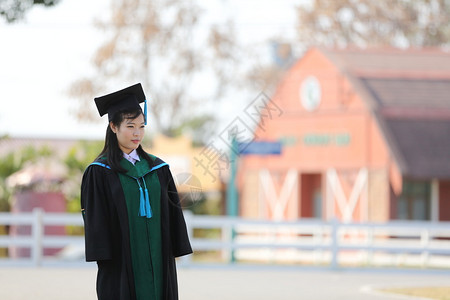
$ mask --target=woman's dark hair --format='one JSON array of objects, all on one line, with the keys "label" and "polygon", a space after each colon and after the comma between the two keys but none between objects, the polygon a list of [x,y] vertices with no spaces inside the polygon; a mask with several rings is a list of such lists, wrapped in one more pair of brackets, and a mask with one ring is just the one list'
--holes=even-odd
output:
[{"label": "woman's dark hair", "polygon": [[[123,153],[119,146],[116,134],[112,130],[110,125],[108,124],[106,132],[105,143],[104,147],[100,154],[98,155],[97,159],[106,157],[107,164],[110,166],[113,171],[124,173],[128,171],[120,165],[120,162],[123,157]],[[120,111],[114,114],[111,122],[118,128],[124,120],[132,120],[143,114],[141,109],[136,110],[126,110]],[[139,156],[142,157],[148,161],[151,166],[153,162],[151,158],[143,149],[140,144],[136,150]]]}]

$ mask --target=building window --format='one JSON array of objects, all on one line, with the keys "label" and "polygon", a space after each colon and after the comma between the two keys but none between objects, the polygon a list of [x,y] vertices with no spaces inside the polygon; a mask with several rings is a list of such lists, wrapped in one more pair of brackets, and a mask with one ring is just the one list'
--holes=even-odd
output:
[{"label": "building window", "polygon": [[398,198],[397,203],[397,219],[404,220],[430,220],[431,192],[431,183],[428,181],[421,181],[404,179],[402,193]]}]

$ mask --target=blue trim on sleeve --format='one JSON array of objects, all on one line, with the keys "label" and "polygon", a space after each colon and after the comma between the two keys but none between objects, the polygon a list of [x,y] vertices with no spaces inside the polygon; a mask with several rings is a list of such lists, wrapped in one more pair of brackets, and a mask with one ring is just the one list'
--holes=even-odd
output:
[{"label": "blue trim on sleeve", "polygon": [[94,162],[89,165],[96,165],[104,167],[108,169],[111,169],[111,167],[105,164],[98,162]]},{"label": "blue trim on sleeve", "polygon": [[153,167],[150,171],[150,172],[154,170],[158,169],[166,165],[168,166],[168,164],[164,162],[165,163],[162,163],[158,165]]}]

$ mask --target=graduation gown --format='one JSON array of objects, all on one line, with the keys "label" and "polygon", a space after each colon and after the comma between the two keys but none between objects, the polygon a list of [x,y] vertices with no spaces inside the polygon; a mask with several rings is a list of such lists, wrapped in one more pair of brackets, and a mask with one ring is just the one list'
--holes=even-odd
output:
[{"label": "graduation gown", "polygon": [[[124,158],[120,164],[127,169],[127,174],[119,174],[111,170],[104,159],[98,159],[87,168],[83,176],[81,188],[81,205],[85,227],[85,241],[86,261],[96,261],[98,265],[97,286],[98,300],[137,300],[139,295],[144,295],[143,288],[149,287],[149,293],[154,293],[163,299],[178,299],[175,257],[192,253],[178,196],[173,179],[167,164],[155,156],[151,156],[154,163],[150,166],[144,158],[136,164],[136,168]],[[141,185],[147,185],[154,215],[149,220],[144,216],[138,216],[138,211],[130,211],[137,209]],[[150,265],[149,269],[141,267],[143,262]]]}]

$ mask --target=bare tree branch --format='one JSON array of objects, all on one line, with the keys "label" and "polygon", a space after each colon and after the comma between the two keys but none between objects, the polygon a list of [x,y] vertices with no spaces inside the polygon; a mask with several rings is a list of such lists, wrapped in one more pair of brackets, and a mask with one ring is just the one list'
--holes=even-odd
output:
[{"label": "bare tree branch", "polygon": [[445,0],[381,0],[377,1],[365,0],[313,0],[311,6],[303,5],[297,6],[298,22],[298,33],[300,41],[307,46],[316,45],[335,46],[339,47],[354,46],[364,47],[375,46],[414,47],[427,46],[450,46],[450,2]]}]

